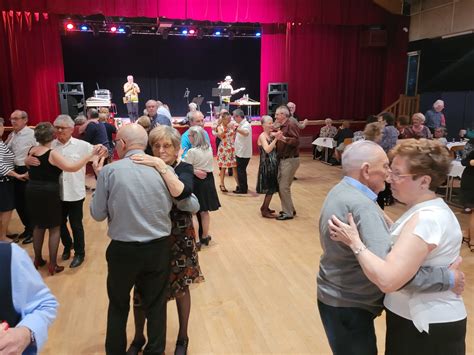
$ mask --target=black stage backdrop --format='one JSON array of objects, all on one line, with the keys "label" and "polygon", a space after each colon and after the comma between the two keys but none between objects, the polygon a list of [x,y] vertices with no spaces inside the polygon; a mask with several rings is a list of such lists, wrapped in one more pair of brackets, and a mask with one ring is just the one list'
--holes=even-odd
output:
[{"label": "black stage backdrop", "polygon": [[144,35],[135,35],[128,38],[123,35],[102,34],[96,38],[90,33],[73,32],[62,37],[65,81],[76,82],[84,82],[85,98],[92,96],[98,82],[101,89],[110,89],[113,95],[113,101],[117,106],[119,117],[127,117],[126,106],[122,103],[123,87],[127,75],[132,74],[141,90],[140,99],[140,112],[144,109],[145,101],[151,98],[157,99],[169,105],[173,116],[184,116],[187,111],[187,101],[183,97],[187,87],[190,91],[190,99],[200,94],[204,97],[204,102],[201,111],[209,111],[209,106],[204,103],[210,100],[217,102],[219,98],[211,97],[211,89],[227,75],[232,75],[234,88],[247,87],[246,91],[233,95],[233,100],[240,98],[244,94],[249,94],[251,98],[259,101],[260,63],[260,38],[236,38],[232,40],[225,38],[204,38],[200,40],[194,37],[169,36],[165,41],[160,36]]}]

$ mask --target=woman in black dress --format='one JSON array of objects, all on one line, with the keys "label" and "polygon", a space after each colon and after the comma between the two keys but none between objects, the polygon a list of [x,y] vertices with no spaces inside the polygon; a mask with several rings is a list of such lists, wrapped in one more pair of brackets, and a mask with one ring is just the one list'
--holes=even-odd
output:
[{"label": "woman in black dress", "polygon": [[[192,221],[192,213],[179,210],[175,203],[170,214],[172,223],[171,240],[171,267],[169,291],[169,299],[176,299],[179,322],[179,331],[176,344],[175,354],[185,354],[189,343],[188,332],[188,326],[191,304],[189,285],[193,283],[198,283],[204,280],[199,264],[196,243],[196,237]],[[131,156],[136,163],[144,164],[155,167],[159,171],[163,171],[169,166],[173,166],[176,176],[170,172],[161,174],[172,196],[179,201],[191,196],[194,186],[194,177],[192,165],[178,161],[178,156],[181,146],[181,137],[178,131],[171,127],[162,125],[150,131],[149,140],[154,156],[144,155]],[[140,297],[135,288],[134,299],[135,337],[127,353],[129,355],[138,354],[145,343],[144,329],[145,321],[145,315],[140,306]]]},{"label": "woman in black dress", "polygon": [[273,125],[273,119],[269,116],[263,116],[261,122],[263,128],[263,132],[260,135],[257,142],[260,152],[260,160],[256,192],[262,194],[266,194],[262,205],[260,209],[263,217],[268,218],[276,218],[275,211],[270,209],[269,206],[274,193],[278,191],[278,161],[275,148],[276,146],[277,138],[272,135]]},{"label": "woman in black dress", "polygon": [[463,242],[465,242],[469,247],[471,252],[474,252],[474,241],[471,240],[474,236],[474,212],[471,211],[474,207],[474,139],[470,139],[470,141],[466,145],[464,149],[463,155],[463,159],[461,160],[461,164],[466,167],[462,175],[461,182],[461,196],[463,204],[465,208],[470,208],[471,212],[469,222],[469,227],[467,236],[463,238]]},{"label": "woman in black dress", "polygon": [[49,229],[49,249],[50,263],[48,268],[51,275],[63,271],[65,267],[57,265],[57,254],[60,237],[60,226],[62,222],[62,217],[60,195],[59,177],[62,171],[73,172],[77,171],[83,167],[93,156],[99,154],[99,150],[95,148],[91,155],[85,157],[74,163],[68,161],[59,153],[51,149],[51,144],[54,138],[54,128],[50,122],[42,122],[37,125],[35,129],[35,137],[39,145],[30,149],[29,154],[35,156],[39,161],[41,165],[29,167],[29,182],[26,188],[26,197],[29,216],[34,227],[33,236],[33,243],[35,255],[34,263],[36,268],[43,266],[47,263],[42,257],[42,252],[45,230]]}]

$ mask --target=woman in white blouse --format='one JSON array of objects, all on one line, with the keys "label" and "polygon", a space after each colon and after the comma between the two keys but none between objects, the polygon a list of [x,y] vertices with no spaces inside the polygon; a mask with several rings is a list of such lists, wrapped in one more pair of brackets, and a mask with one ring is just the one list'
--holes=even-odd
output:
[{"label": "woman in white blouse", "polygon": [[459,256],[462,238],[461,228],[454,214],[441,198],[436,197],[435,189],[443,183],[450,169],[451,159],[447,150],[438,141],[407,139],[399,143],[393,150],[393,159],[388,181],[391,185],[394,197],[409,208],[391,227],[391,234],[395,245],[384,261],[372,253],[363,245],[351,215],[348,219],[351,225],[343,223],[335,217],[329,222],[333,239],[345,243],[354,251],[367,277],[386,293],[385,300],[387,329],[386,342],[386,354],[465,354],[466,317],[467,313],[462,299],[450,290],[441,292],[424,293],[397,291],[412,278],[421,266],[446,266],[456,262]]},{"label": "woman in white blouse", "polygon": [[189,149],[183,161],[187,162],[193,166],[195,176],[194,181],[194,193],[199,200],[200,208],[199,212],[202,223],[202,231],[201,244],[208,245],[211,239],[209,235],[210,217],[210,211],[218,210],[220,206],[219,200],[215,186],[215,182],[213,174],[214,164],[213,154],[212,149],[206,139],[204,129],[199,126],[193,126],[189,128],[189,139],[192,145],[192,149]]}]

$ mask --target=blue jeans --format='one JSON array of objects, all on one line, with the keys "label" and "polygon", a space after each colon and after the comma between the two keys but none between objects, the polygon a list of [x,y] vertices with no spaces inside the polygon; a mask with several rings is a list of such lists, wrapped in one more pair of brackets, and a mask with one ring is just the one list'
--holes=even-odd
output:
[{"label": "blue jeans", "polygon": [[334,307],[326,305],[318,300],[318,307],[321,319],[332,351],[334,355],[377,355],[377,350],[375,330],[373,320],[374,322],[375,315],[368,311],[360,308],[344,307]]}]

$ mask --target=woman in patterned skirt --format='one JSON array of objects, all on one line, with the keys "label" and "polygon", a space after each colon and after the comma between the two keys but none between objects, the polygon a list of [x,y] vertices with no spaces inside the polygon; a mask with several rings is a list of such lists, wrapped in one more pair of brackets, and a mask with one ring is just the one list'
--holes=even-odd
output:
[{"label": "woman in patterned skirt", "polygon": [[265,195],[264,201],[260,209],[263,217],[268,218],[276,218],[275,211],[270,209],[269,206],[274,193],[278,191],[278,161],[275,148],[276,146],[277,138],[272,135],[273,123],[272,117],[268,116],[263,116],[261,122],[263,128],[263,132],[260,135],[257,142],[260,152],[260,160],[256,192]]},{"label": "woman in patterned skirt", "polygon": [[[171,266],[169,292],[169,299],[176,299],[179,322],[179,332],[176,344],[175,354],[186,354],[189,341],[187,331],[191,305],[189,285],[204,281],[199,264],[191,213],[179,210],[175,203],[170,214],[172,223],[171,240]],[[167,164],[173,167],[178,178],[169,173],[162,175],[172,196],[179,202],[193,193],[194,175],[192,165],[177,160],[181,145],[181,136],[177,130],[168,126],[161,125],[150,132],[149,141],[154,157],[147,155],[137,155],[131,157],[135,162],[155,167],[159,171],[167,168]],[[139,290],[135,289],[134,302],[135,330],[135,338],[126,354],[138,354],[145,343],[144,329],[145,321],[145,315],[140,304]]]},{"label": "woman in patterned skirt", "polygon": [[237,174],[237,167],[235,155],[234,142],[236,131],[233,123],[231,123],[231,115],[227,112],[222,112],[219,119],[220,123],[217,127],[217,133],[221,141],[217,150],[217,162],[220,169],[220,190],[223,192],[228,192],[225,186],[224,180],[225,170],[228,168],[232,168],[234,178],[237,186],[239,186]]}]

